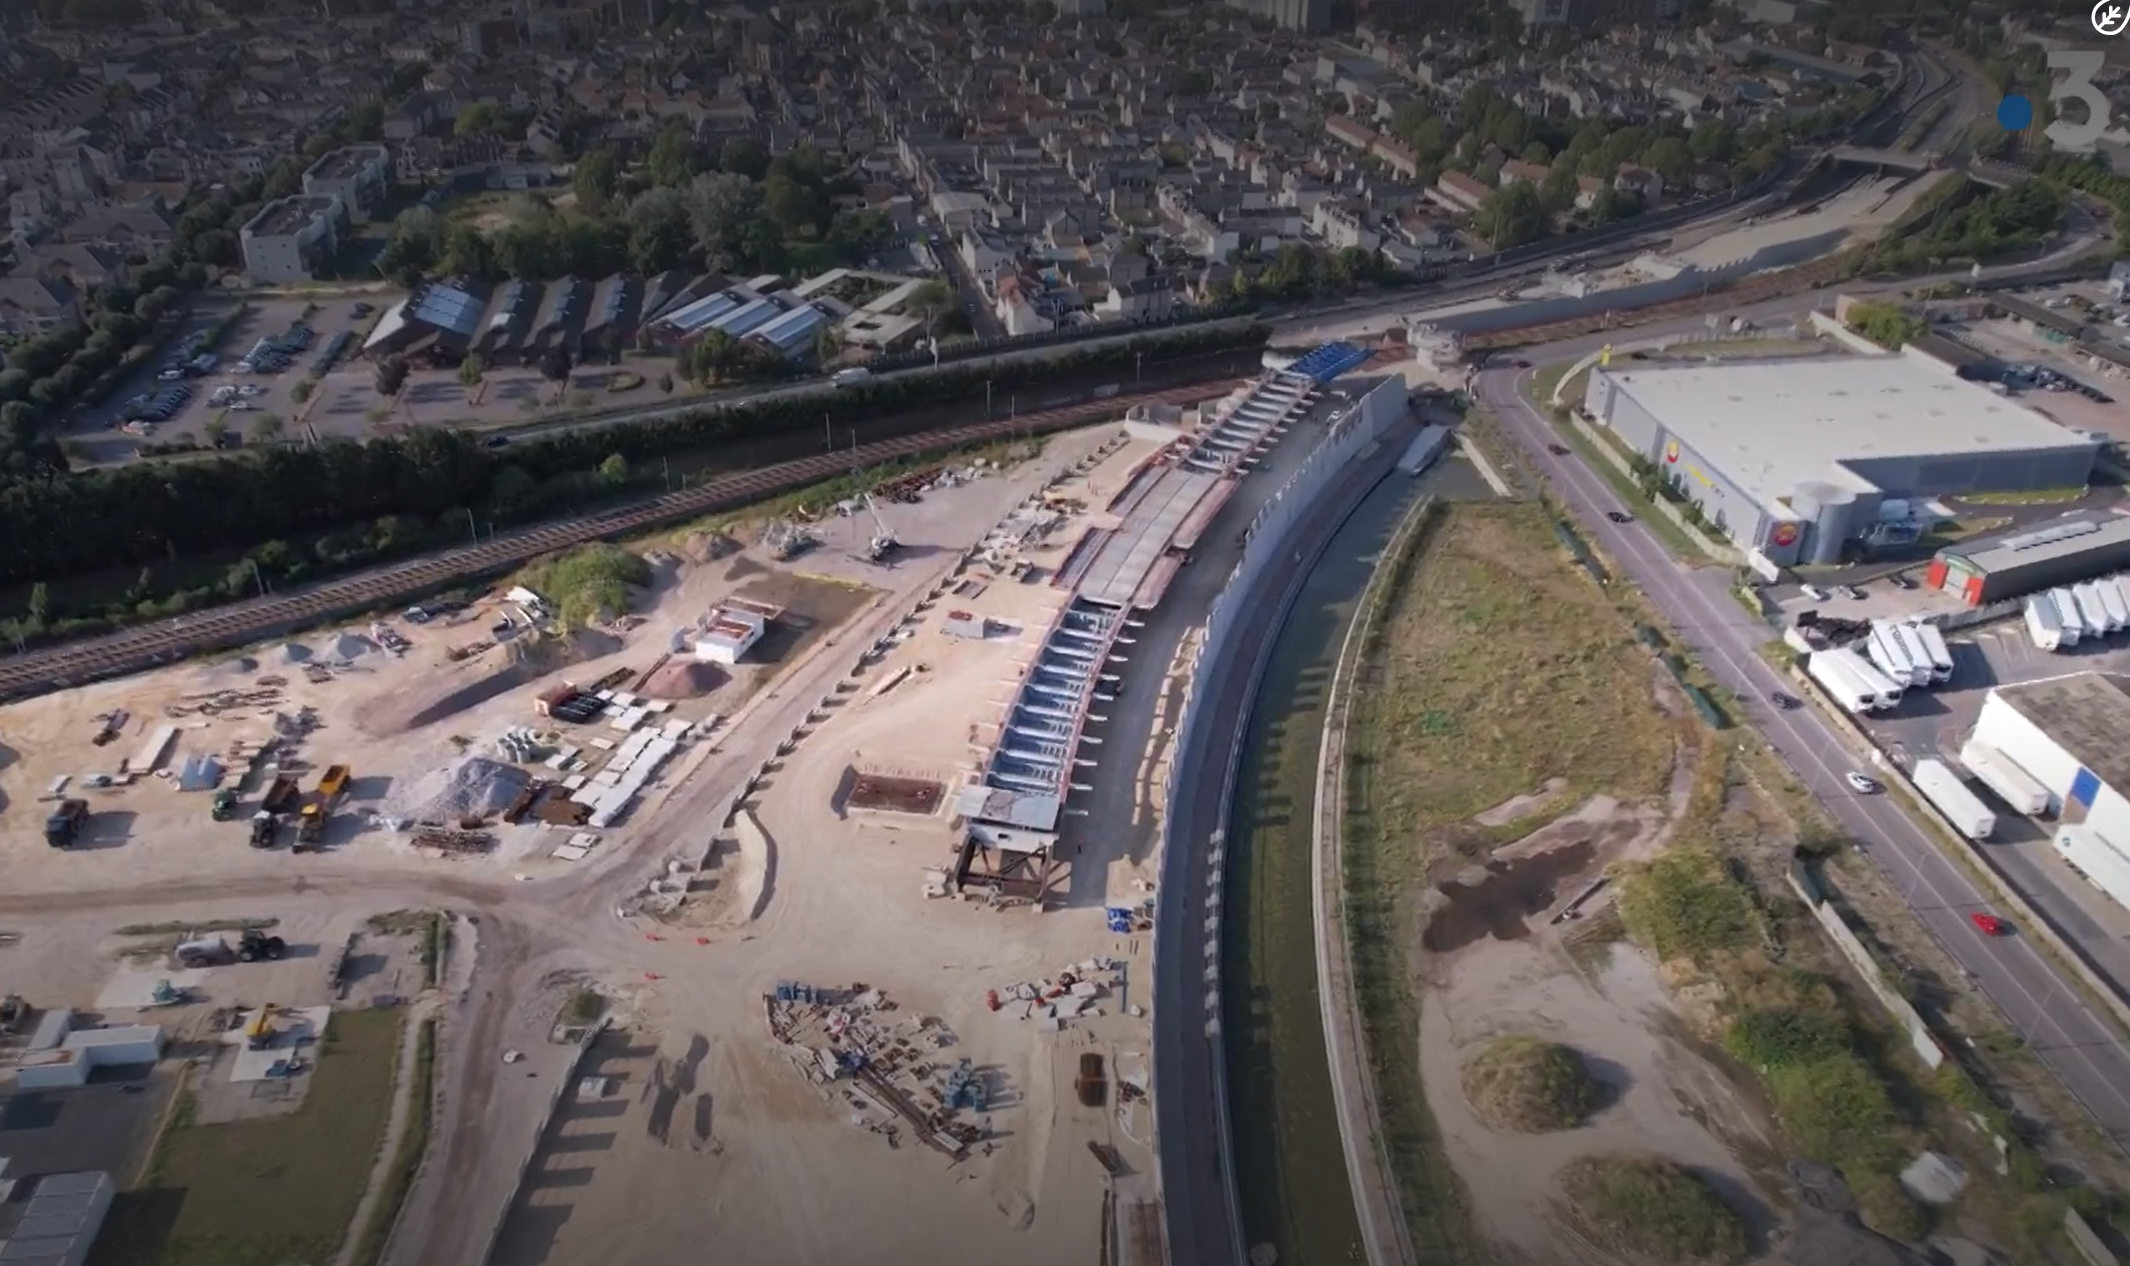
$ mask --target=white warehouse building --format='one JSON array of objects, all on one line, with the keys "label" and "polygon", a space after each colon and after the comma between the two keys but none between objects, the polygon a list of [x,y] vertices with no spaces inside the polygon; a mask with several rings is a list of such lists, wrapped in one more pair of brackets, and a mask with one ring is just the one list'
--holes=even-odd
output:
[{"label": "white warehouse building", "polygon": [[2130,851],[2130,677],[2097,672],[2086,672],[1990,690],[1976,723],[1973,739],[2009,759],[2042,786],[2050,797],[2049,809],[2067,826],[2080,826],[2112,843],[2119,850]]}]

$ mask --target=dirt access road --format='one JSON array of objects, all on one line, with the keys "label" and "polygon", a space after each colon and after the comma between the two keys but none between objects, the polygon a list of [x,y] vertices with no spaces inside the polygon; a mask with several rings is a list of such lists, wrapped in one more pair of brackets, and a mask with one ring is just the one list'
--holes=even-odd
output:
[{"label": "dirt access road", "polygon": [[[428,1160],[386,1260],[396,1266],[480,1262],[516,1183],[519,1165],[536,1141],[564,1051],[546,1039],[568,989],[587,976],[659,980],[646,991],[673,987],[675,1011],[726,1001],[691,988],[691,979],[727,981],[742,994],[774,974],[779,936],[698,945],[691,937],[659,941],[615,917],[617,903],[663,857],[700,850],[733,787],[764,760],[838,678],[952,568],[958,555],[949,547],[880,575],[873,604],[732,717],[717,743],[695,749],[666,802],[599,859],[552,878],[518,878],[499,868],[444,874],[391,873],[332,854],[306,859],[300,873],[169,881],[144,892],[123,868],[72,875],[37,892],[16,884],[0,903],[5,926],[26,931],[103,921],[194,921],[227,916],[240,905],[291,917],[307,909],[447,907],[463,915],[447,983],[439,1071],[443,1105]],[[1115,432],[1099,429],[1054,441],[1043,456],[998,482],[1002,510]],[[817,940],[822,929],[785,925],[790,941]],[[527,1052],[524,1062],[505,1066],[499,1055],[510,1048]],[[728,1026],[755,1019],[726,1016]]]}]

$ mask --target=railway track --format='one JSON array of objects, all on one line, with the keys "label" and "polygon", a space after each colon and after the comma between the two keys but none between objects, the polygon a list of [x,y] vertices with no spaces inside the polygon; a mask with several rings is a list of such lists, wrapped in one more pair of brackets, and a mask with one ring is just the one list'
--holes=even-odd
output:
[{"label": "railway track", "polygon": [[967,447],[1019,436],[1051,433],[1111,416],[1134,403],[1183,403],[1222,395],[1247,379],[1222,379],[1190,387],[1130,394],[1023,415],[1011,419],[937,430],[772,465],[715,479],[698,487],[595,515],[503,533],[487,541],[282,594],[271,594],[188,616],[21,654],[0,664],[0,702],[27,698],[294,631],[310,625],[415,599],[464,580],[502,573],[556,550],[631,534],[732,509],[845,475],[856,465],[871,466],[924,453]]}]

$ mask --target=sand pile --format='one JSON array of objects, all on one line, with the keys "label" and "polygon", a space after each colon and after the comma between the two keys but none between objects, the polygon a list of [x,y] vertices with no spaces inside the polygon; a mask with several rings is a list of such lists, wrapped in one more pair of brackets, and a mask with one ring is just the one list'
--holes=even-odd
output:
[{"label": "sand pile", "polygon": [[421,791],[427,793],[426,798],[416,802],[408,815],[421,820],[449,822],[471,817],[482,818],[497,816],[510,806],[530,784],[530,776],[520,768],[482,757],[470,757],[446,773],[422,780]]},{"label": "sand pile", "polygon": [[690,659],[676,658],[656,670],[636,692],[653,699],[668,700],[685,700],[702,698],[716,691],[730,679],[719,666]]}]

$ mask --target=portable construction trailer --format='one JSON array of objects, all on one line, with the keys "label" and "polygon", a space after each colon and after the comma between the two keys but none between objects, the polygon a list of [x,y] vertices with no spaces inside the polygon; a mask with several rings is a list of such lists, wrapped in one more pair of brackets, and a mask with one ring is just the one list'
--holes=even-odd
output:
[{"label": "portable construction trailer", "polygon": [[2085,825],[2059,826],[2052,841],[2060,857],[2093,885],[2120,905],[2130,908],[2130,856],[2097,831]]},{"label": "portable construction trailer", "polygon": [[1971,739],[1960,751],[1960,761],[1977,779],[1994,792],[2017,812],[2030,817],[2045,814],[2049,809],[2051,798],[2045,786],[2010,758],[1989,744]]},{"label": "portable construction trailer", "polygon": [[1966,837],[1977,842],[1987,840],[1995,833],[1996,816],[1949,766],[1933,758],[1917,761],[1912,782],[1953,824]]},{"label": "portable construction trailer", "polygon": [[2063,629],[2065,646],[2075,645],[2089,635],[2098,633],[2086,627],[2083,614],[2079,609],[2075,597],[2068,588],[2057,588],[2049,591],[2046,596],[2054,604]]},{"label": "portable construction trailer", "polygon": [[2046,593],[2028,599],[2025,610],[2025,621],[2030,639],[2038,649],[2054,652],[2076,642],[2074,634],[2067,641],[2062,621],[2053,602]]},{"label": "portable construction trailer", "polygon": [[1905,630],[1932,665],[1934,682],[1942,684],[1951,679],[1955,665],[1942,630],[1937,625],[1924,621],[1919,621],[1905,626]]}]

